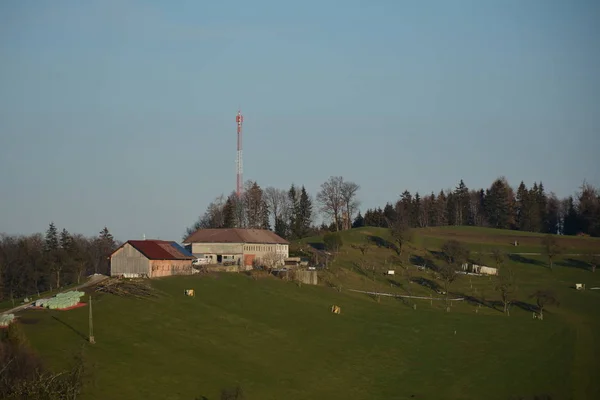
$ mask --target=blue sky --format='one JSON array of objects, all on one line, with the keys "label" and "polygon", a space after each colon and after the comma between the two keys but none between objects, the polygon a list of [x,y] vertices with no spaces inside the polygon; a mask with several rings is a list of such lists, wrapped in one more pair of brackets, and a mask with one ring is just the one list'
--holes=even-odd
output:
[{"label": "blue sky", "polygon": [[185,227],[193,223],[215,196],[235,189],[235,115],[240,105],[244,116],[244,178],[257,180],[260,185],[288,188],[291,183],[304,184],[312,195],[330,175],[340,175],[361,185],[362,209],[394,201],[404,189],[426,193],[456,186],[461,177],[470,188],[488,187],[501,174],[516,188],[522,178],[528,185],[540,180],[560,197],[573,194],[584,180],[600,187],[600,5],[594,1],[531,0],[319,1],[130,1],[126,0],[27,2],[13,0],[0,2],[0,232],[27,234],[45,230],[49,222],[90,236],[106,225],[119,240],[152,237],[179,240]]}]

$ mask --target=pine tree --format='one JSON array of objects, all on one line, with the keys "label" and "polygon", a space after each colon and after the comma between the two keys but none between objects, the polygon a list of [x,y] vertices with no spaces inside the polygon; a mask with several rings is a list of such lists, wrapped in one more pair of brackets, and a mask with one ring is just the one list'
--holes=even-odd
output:
[{"label": "pine tree", "polygon": [[297,229],[296,230],[297,225],[297,221],[299,205],[299,198],[294,184],[292,184],[288,192],[288,196],[290,207],[290,218],[289,222],[290,236],[293,239],[299,239],[296,235]]},{"label": "pine tree", "polygon": [[569,196],[566,200],[566,213],[564,214],[563,229],[563,235],[575,235],[581,231],[579,216],[575,207],[574,201],[572,196]]},{"label": "pine tree", "polygon": [[432,192],[429,197],[429,203],[430,205],[428,211],[428,217],[429,225],[432,226],[438,226],[439,224],[437,213],[436,197],[434,193]]},{"label": "pine tree", "polygon": [[515,198],[511,199],[512,195],[512,191],[504,178],[498,178],[486,192],[486,209],[487,219],[491,227],[502,229],[509,229],[514,221],[514,216],[511,215],[513,206],[511,203]]},{"label": "pine tree", "polygon": [[516,199],[516,222],[519,230],[523,231],[527,231],[530,224],[528,212],[528,199],[529,191],[522,180],[517,190]]},{"label": "pine tree", "polygon": [[224,228],[236,228],[236,222],[235,205],[234,201],[230,195],[227,199],[225,204],[223,208],[224,222]]},{"label": "pine tree", "polygon": [[448,220],[447,201],[447,197],[443,190],[441,190],[438,195],[436,203],[436,217],[438,226],[444,226],[448,225],[449,219]]},{"label": "pine tree", "polygon": [[312,208],[313,210],[312,202],[304,186],[303,185],[301,189],[300,198],[298,204],[298,213],[296,217],[297,230],[297,234],[299,238],[306,237],[310,231],[310,228],[312,220]]},{"label": "pine tree", "polygon": [[59,240],[57,228],[53,222],[51,222],[48,229],[46,233],[45,242],[45,252],[53,252],[59,250]]},{"label": "pine tree", "polygon": [[446,205],[446,212],[448,223],[448,225],[456,225],[457,223],[457,205],[456,207],[457,202],[455,194],[453,192],[449,192],[447,196]]},{"label": "pine tree", "polygon": [[365,221],[360,211],[359,210],[358,214],[353,222],[352,227],[353,228],[359,228],[365,226]]},{"label": "pine tree", "polygon": [[541,181],[538,186],[537,199],[536,197],[538,208],[538,219],[540,224],[538,230],[535,232],[544,232],[546,227],[548,226],[548,216],[547,212],[548,198],[545,192],[544,187]]},{"label": "pine tree", "polygon": [[388,227],[392,220],[393,221],[394,221],[396,217],[396,213],[394,207],[391,203],[387,202],[383,210],[384,223],[383,227]]},{"label": "pine tree", "polygon": [[61,232],[59,242],[60,248],[67,252],[70,251],[73,243],[73,239],[70,234],[67,230],[63,228]]},{"label": "pine tree", "polygon": [[280,217],[276,217],[274,229],[276,234],[281,237],[286,239],[289,237],[288,226],[285,220]]},{"label": "pine tree", "polygon": [[411,206],[411,219],[413,222],[415,227],[423,227],[424,223],[422,213],[422,205],[421,198],[418,192],[416,192]]},{"label": "pine tree", "polygon": [[469,190],[462,179],[461,179],[459,184],[456,188],[453,196],[455,223],[457,225],[468,225],[469,207]]}]

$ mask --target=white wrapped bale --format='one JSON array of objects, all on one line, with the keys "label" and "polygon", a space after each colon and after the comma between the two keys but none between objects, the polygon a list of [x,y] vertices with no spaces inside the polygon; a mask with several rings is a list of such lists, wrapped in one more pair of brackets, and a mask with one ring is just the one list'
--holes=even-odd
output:
[{"label": "white wrapped bale", "polygon": [[0,315],[0,327],[5,327],[9,325],[12,323],[15,317],[14,314],[3,314],[5,315]]}]

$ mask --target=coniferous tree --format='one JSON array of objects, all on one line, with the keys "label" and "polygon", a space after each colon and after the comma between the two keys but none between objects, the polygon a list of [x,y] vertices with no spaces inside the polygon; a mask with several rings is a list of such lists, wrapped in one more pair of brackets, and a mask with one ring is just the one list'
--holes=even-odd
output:
[{"label": "coniferous tree", "polygon": [[416,192],[411,206],[411,220],[415,227],[424,227],[424,221],[423,210],[421,198],[418,192]]},{"label": "coniferous tree", "polygon": [[429,197],[429,207],[427,211],[428,215],[428,221],[430,226],[438,226],[439,224],[438,218],[437,215],[437,210],[436,197],[434,193],[432,192]]},{"label": "coniferous tree", "polygon": [[352,226],[352,228],[359,228],[365,226],[365,222],[363,217],[360,211],[359,210],[358,214],[354,220]]},{"label": "coniferous tree", "polygon": [[299,238],[296,236],[297,228],[296,228],[298,223],[297,219],[299,212],[299,197],[294,184],[292,184],[288,192],[288,196],[290,209],[290,219],[288,224],[290,232],[290,236],[293,240]]},{"label": "coniferous tree", "polygon": [[517,190],[516,199],[516,222],[519,230],[526,231],[524,230],[529,230],[529,222],[528,199],[529,191],[522,180]]},{"label": "coniferous tree", "polygon": [[236,228],[236,218],[235,207],[236,207],[234,199],[230,195],[226,201],[223,210],[224,228]]},{"label": "coniferous tree", "polygon": [[447,196],[442,189],[437,196],[436,207],[436,217],[438,226],[445,226],[449,223],[447,207]]},{"label": "coniferous tree", "polygon": [[387,202],[383,210],[383,227],[389,227],[389,225],[390,221],[394,221],[396,217],[396,213],[394,207],[391,203]]},{"label": "coniferous tree", "polygon": [[51,222],[47,231],[46,230],[45,243],[45,252],[54,252],[58,250],[60,245],[59,241],[58,232],[57,228],[53,222]]},{"label": "coniferous tree", "polygon": [[295,218],[296,222],[296,237],[305,237],[309,234],[312,221],[312,216],[313,208],[312,201],[309,196],[304,186],[302,186],[298,203],[297,214]]},{"label": "coniferous tree", "polygon": [[578,216],[574,201],[572,196],[570,196],[566,199],[565,204],[566,208],[564,216],[563,225],[563,235],[575,235],[581,231],[580,228],[579,216]]}]

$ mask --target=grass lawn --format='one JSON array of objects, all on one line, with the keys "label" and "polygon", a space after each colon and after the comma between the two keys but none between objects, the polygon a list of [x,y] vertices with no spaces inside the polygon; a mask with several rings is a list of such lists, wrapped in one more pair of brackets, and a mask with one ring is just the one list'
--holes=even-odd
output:
[{"label": "grass lawn", "polygon": [[[84,345],[87,361],[93,365],[93,378],[86,386],[83,399],[218,399],[221,388],[241,385],[248,399],[509,399],[519,395],[532,400],[534,395],[549,394],[554,399],[600,399],[600,381],[595,379],[600,362],[600,344],[596,341],[600,327],[600,290],[574,291],[575,282],[600,287],[600,272],[593,273],[565,258],[551,271],[541,256],[507,261],[519,278],[518,306],[513,306],[509,318],[490,303],[500,299],[489,277],[461,277],[451,288],[452,296],[467,295],[482,299],[488,306],[479,307],[466,301],[456,302],[448,314],[441,301],[416,300],[417,310],[407,301],[384,297],[378,302],[364,294],[347,291],[356,289],[440,296],[399,274],[390,279],[380,273],[394,254],[387,248],[374,248],[369,256],[378,267],[375,276],[355,265],[360,253],[348,244],[363,240],[366,235],[386,235],[385,229],[367,228],[344,232],[344,248],[329,271],[320,272],[321,286],[298,285],[272,278],[254,280],[240,273],[166,278],[152,281],[161,294],[157,299],[137,300],[105,295],[94,297],[94,328],[97,344],[89,345],[85,340],[88,324],[88,307],[63,312],[46,310],[21,312],[21,322],[31,342],[56,369],[67,367],[71,355]],[[547,288],[556,291],[561,306],[547,308],[544,321],[532,319],[530,292]],[[406,250],[415,255],[428,256],[428,251],[414,243]],[[434,279],[428,273],[412,268],[410,276]],[[190,288],[196,289],[196,298],[184,297],[183,291]],[[334,304],[341,306],[342,315],[333,315],[329,309]],[[326,286],[342,287],[341,293]]]}]

